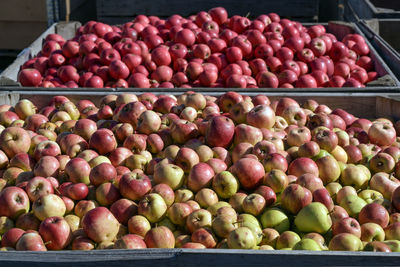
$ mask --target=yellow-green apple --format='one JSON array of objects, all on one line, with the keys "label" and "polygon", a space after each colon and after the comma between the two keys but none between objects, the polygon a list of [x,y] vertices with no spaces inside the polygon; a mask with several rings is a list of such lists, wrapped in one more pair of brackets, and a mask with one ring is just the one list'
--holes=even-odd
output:
[{"label": "yellow-green apple", "polygon": [[312,239],[310,239],[306,238],[301,240],[294,245],[292,249],[295,250],[307,250],[318,251],[322,250],[320,246],[317,242]]},{"label": "yellow-green apple", "polygon": [[228,247],[232,249],[253,249],[257,244],[257,242],[253,232],[247,227],[238,227],[229,233],[228,238],[227,236]]},{"label": "yellow-green apple", "polygon": [[367,203],[361,198],[356,195],[348,195],[341,199],[340,204],[341,208],[342,207],[348,212],[349,216],[356,218],[357,218],[359,214],[363,207],[367,205]]},{"label": "yellow-green apple", "polygon": [[385,239],[385,233],[382,227],[379,225],[375,223],[369,222],[370,223],[365,223],[361,225],[361,240],[365,242],[378,241],[384,241]]},{"label": "yellow-green apple", "polygon": [[239,183],[238,180],[233,174],[228,171],[224,171],[217,174],[213,177],[212,183],[212,187],[218,195],[220,198],[227,199],[233,196],[237,191],[239,187]]},{"label": "yellow-green apple", "polygon": [[155,166],[154,171],[153,178],[155,183],[159,184],[163,183],[168,185],[174,190],[179,188],[182,186],[184,179],[184,172],[179,166],[172,164],[162,164],[160,163]]},{"label": "yellow-green apple", "polygon": [[371,158],[369,162],[369,169],[370,169],[372,173],[376,173],[381,172],[390,173],[394,171],[395,165],[396,164],[394,159],[391,155],[386,153],[380,152]]},{"label": "yellow-green apple", "polygon": [[321,203],[317,202],[313,202],[308,205],[302,208],[298,213],[296,217],[294,222],[297,228],[302,232],[307,232],[305,233],[314,232],[324,234],[331,228],[332,224],[331,218],[330,218],[328,209]]},{"label": "yellow-green apple", "polygon": [[64,201],[58,196],[54,194],[50,194],[39,197],[32,205],[32,210],[34,214],[38,219],[42,221],[49,217],[56,216],[58,216],[63,217],[66,211],[66,207]]},{"label": "yellow-green apple", "polygon": [[257,216],[262,213],[266,205],[266,201],[262,195],[256,193],[252,193],[252,194],[247,195],[243,202],[243,211],[252,215]]},{"label": "yellow-green apple", "polygon": [[171,205],[172,206],[168,209],[167,214],[168,218],[175,224],[177,225],[184,226],[186,223],[186,219],[192,211],[192,209],[189,204],[185,203],[175,203]]},{"label": "yellow-green apple", "polygon": [[139,204],[138,205],[138,211],[139,215],[143,215],[144,216],[152,223],[159,222],[165,215],[167,211],[167,206],[163,198],[158,194],[154,193],[150,193],[140,200]]},{"label": "yellow-green apple", "polygon": [[204,209],[198,209],[189,214],[186,219],[186,226],[188,230],[192,233],[197,229],[204,227],[211,227],[212,223],[212,216],[210,212]]},{"label": "yellow-green apple", "polygon": [[0,136],[0,145],[1,149],[5,152],[8,157],[11,158],[15,156],[16,154],[21,153],[27,153],[29,150],[31,143],[31,139],[27,131],[22,128],[16,127],[9,127],[2,131],[2,132]]},{"label": "yellow-green apple", "polygon": [[329,183],[334,182],[339,179],[341,172],[339,165],[337,161],[334,157],[330,156],[325,156],[316,160],[316,163],[318,167],[319,172],[319,176],[325,185]]},{"label": "yellow-green apple", "polygon": [[237,218],[236,213],[235,214],[229,215],[219,215],[215,217],[212,221],[212,228],[215,234],[220,237],[223,238],[227,238],[230,232],[235,229],[237,228],[236,222]]},{"label": "yellow-green apple", "polygon": [[281,192],[288,186],[289,182],[288,178],[284,171],[278,169],[274,169],[267,173],[266,174],[263,180],[263,184],[264,184],[272,188],[275,193],[279,193]]},{"label": "yellow-green apple", "polygon": [[214,204],[218,202],[218,196],[212,189],[206,188],[202,188],[202,189],[198,191],[195,195],[195,201],[199,204],[201,208],[205,208],[206,209]]},{"label": "yellow-green apple", "polygon": [[[357,189],[365,189],[369,181],[370,177],[370,173],[368,173],[362,168],[358,165],[351,164],[347,164],[344,170],[342,171],[340,179],[342,185],[348,185],[353,186]],[[368,168],[367,171],[369,172]]]}]

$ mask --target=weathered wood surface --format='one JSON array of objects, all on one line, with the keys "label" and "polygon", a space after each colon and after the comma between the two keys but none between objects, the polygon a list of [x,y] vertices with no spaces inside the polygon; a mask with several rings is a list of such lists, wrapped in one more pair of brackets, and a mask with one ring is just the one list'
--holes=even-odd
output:
[{"label": "weathered wood surface", "polygon": [[130,266],[153,266],[157,265],[162,266],[228,266],[232,267],[241,266],[354,266],[397,266],[400,258],[400,253],[355,252],[342,252],[326,251],[322,252],[306,251],[271,251],[210,249],[204,250],[184,249],[147,249],[143,250],[113,250],[91,251],[55,251],[42,253],[28,252],[0,252],[0,265],[6,267],[13,267],[20,264],[28,264],[33,267],[40,266],[53,266],[57,267],[66,266],[115,266],[119,267]]},{"label": "weathered wood surface", "polygon": [[[397,0],[346,0],[346,3],[348,10],[353,10],[350,12],[355,12],[359,19],[383,18],[400,18],[400,7],[399,9],[400,2]],[[352,14],[347,12],[347,18],[351,18]]]},{"label": "weathered wood surface", "polygon": [[168,17],[173,14],[179,14],[183,16],[188,16],[196,13],[201,10],[208,10],[213,7],[218,6],[223,6],[228,9],[229,14],[235,14],[245,16],[249,13],[251,17],[259,15],[264,13],[275,12],[284,17],[288,17],[300,19],[304,18],[308,21],[316,21],[318,14],[318,6],[319,0],[304,0],[256,1],[226,0],[214,1],[216,0],[196,0],[188,1],[180,0],[158,1],[124,0],[113,1],[111,0],[97,0],[96,6],[98,19],[105,22],[110,18],[114,20],[111,22],[124,22],[128,19],[133,17],[139,14],[154,15],[162,17]]},{"label": "weathered wood surface", "polygon": [[[271,92],[267,90],[235,90],[243,94],[252,96],[260,94],[265,94],[272,100],[287,96],[295,99],[301,103],[308,99],[313,99],[320,103],[325,104],[332,108],[342,108],[355,115],[372,119],[379,117],[389,117],[395,120],[400,119],[400,93],[371,93],[365,92],[361,93],[329,92],[331,93],[311,92]],[[168,89],[137,90],[133,89],[129,90],[93,91],[87,90],[83,87],[82,91],[77,91],[71,90],[67,91],[63,90],[43,91],[29,91],[25,90],[17,91],[11,91],[0,94],[0,104],[8,104],[13,105],[20,99],[30,99],[39,109],[49,104],[52,97],[56,95],[66,95],[71,101],[76,102],[83,99],[89,99],[98,105],[102,97],[109,94],[120,94],[128,92],[138,94],[145,92],[152,92],[156,94],[172,94],[176,95],[184,93],[185,89],[180,90],[176,89],[172,90]],[[222,95],[226,90],[225,88],[217,89],[213,91],[202,90],[202,88],[193,90],[209,95]]]}]

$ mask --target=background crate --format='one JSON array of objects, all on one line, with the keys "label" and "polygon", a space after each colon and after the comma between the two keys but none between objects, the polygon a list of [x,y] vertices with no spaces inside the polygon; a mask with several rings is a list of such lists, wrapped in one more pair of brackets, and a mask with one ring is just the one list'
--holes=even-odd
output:
[{"label": "background crate", "polygon": [[395,75],[400,79],[400,35],[396,33],[400,27],[400,19],[373,19],[371,20],[362,20],[358,22],[358,26],[363,32],[366,37],[390,68]]},{"label": "background crate", "polygon": [[[43,39],[50,33],[60,33],[64,38],[69,39],[74,35],[76,30],[81,24],[77,22],[71,22],[69,23],[58,23],[53,25],[45,32],[30,46],[6,69],[0,75],[0,86],[3,86],[3,91],[5,86],[19,85],[17,82],[17,76],[21,65],[27,60],[35,55],[40,51]],[[400,83],[390,69],[370,44],[371,52],[371,57],[374,63],[374,66],[380,77],[378,80],[372,82],[367,87],[362,89],[354,88],[342,88],[338,90],[335,88],[334,90],[339,91],[398,91]],[[357,33],[362,34],[355,24],[352,24],[340,22],[331,22],[327,24],[327,31],[332,33],[340,39],[342,39],[347,34],[356,32]],[[295,89],[290,89],[290,92],[308,91],[308,89],[293,88]],[[319,88],[316,90],[323,92],[331,92],[333,89],[325,88]],[[287,91],[280,88],[271,90],[278,91]],[[306,26],[313,25],[309,23],[305,23]]]},{"label": "background crate", "polygon": [[384,18],[400,18],[400,1],[396,0],[345,0],[345,16],[344,14],[345,19],[353,22],[359,19]]},{"label": "background crate", "polygon": [[337,0],[290,0],[268,1],[249,0],[245,1],[241,0],[223,0],[219,1],[209,0],[194,0],[190,1],[180,0],[158,1],[124,0],[113,1],[111,0],[96,0],[97,15],[97,19],[105,23],[114,24],[123,23],[128,21],[138,14],[153,15],[165,18],[173,14],[179,14],[183,16],[193,15],[202,10],[206,11],[213,7],[220,6],[225,7],[230,15],[238,15],[255,17],[261,14],[272,12],[276,12],[281,16],[297,20],[310,22],[314,21],[327,21],[335,19],[342,19],[341,10]]}]

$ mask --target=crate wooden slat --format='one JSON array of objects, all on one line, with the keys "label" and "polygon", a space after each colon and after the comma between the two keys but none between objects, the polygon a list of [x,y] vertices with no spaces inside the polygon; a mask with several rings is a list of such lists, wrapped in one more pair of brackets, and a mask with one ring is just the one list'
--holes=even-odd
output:
[{"label": "crate wooden slat", "polygon": [[244,16],[249,13],[253,17],[264,13],[275,12],[279,14],[283,17],[289,17],[303,20],[304,21],[316,21],[318,14],[318,0],[299,0],[295,1],[291,0],[269,1],[255,1],[223,0],[218,1],[210,0],[193,0],[189,2],[182,0],[156,1],[126,0],[113,1],[109,0],[97,0],[97,16],[98,20],[108,23],[121,23],[133,18],[134,16],[139,14],[154,15],[162,17],[168,17],[173,14],[179,14],[183,16],[188,16],[196,13],[201,10],[207,10],[216,6],[223,6],[228,10],[229,14],[236,14]]},{"label": "crate wooden slat", "polygon": [[345,2],[346,8],[345,13],[345,17],[351,21],[355,21],[358,19],[384,18],[400,18],[400,2],[396,0],[346,0]]},{"label": "crate wooden slat", "polygon": [[140,266],[147,266],[151,267],[156,265],[163,266],[191,267],[204,266],[279,266],[353,266],[397,266],[400,258],[400,253],[358,252],[342,252],[326,251],[322,252],[302,251],[270,251],[210,249],[205,250],[185,249],[146,249],[142,250],[109,250],[87,251],[54,251],[41,253],[29,252],[20,252],[10,251],[0,253],[0,264],[4,267],[13,267],[17,264],[28,264],[33,267],[40,266],[53,266],[57,267],[74,265],[79,267],[86,266],[107,266],[111,267]]}]

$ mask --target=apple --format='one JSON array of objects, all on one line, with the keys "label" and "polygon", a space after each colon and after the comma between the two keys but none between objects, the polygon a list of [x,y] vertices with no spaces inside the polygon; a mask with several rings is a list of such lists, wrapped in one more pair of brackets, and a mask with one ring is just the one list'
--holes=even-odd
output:
[{"label": "apple", "polygon": [[66,211],[66,207],[64,201],[58,196],[54,194],[47,194],[49,195],[45,195],[41,196],[33,202],[32,209],[32,210],[34,214],[39,220],[43,221],[47,218],[49,217],[56,216],[63,217]]},{"label": "apple", "polygon": [[60,250],[66,247],[69,243],[71,239],[71,230],[69,225],[65,219],[61,217],[48,217],[41,223],[39,229],[39,233],[42,237],[46,245],[47,249],[52,250]]},{"label": "apple", "polygon": [[11,186],[3,189],[0,194],[0,216],[6,216],[10,218],[15,219],[19,217],[19,216],[28,212],[30,207],[29,198],[27,194],[26,194],[24,190],[18,187]]},{"label": "apple", "polygon": [[114,240],[118,233],[120,226],[119,222],[107,208],[103,207],[96,207],[85,214],[82,219],[82,227],[86,235],[91,239],[97,243],[100,243],[106,241],[110,241]]},{"label": "apple", "polygon": [[144,238],[144,241],[149,248],[174,248],[175,246],[175,238],[173,234],[170,229],[164,226],[160,226],[151,229],[147,232]]}]

